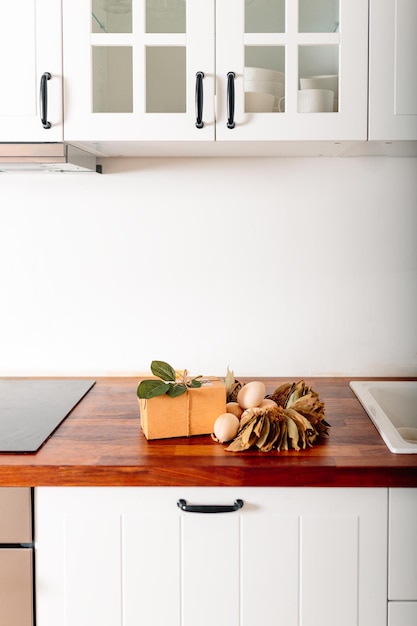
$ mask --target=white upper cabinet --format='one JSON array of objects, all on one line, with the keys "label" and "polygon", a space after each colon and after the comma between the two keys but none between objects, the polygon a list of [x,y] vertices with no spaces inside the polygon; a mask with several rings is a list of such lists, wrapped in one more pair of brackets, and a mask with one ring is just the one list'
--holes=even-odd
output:
[{"label": "white upper cabinet", "polygon": [[62,0],[63,14],[60,0],[17,0],[3,4],[0,25],[0,66],[3,88],[0,103],[0,142],[79,142],[106,153],[106,147],[120,145],[121,154],[129,154],[128,144],[156,145],[201,146],[200,154],[209,153],[208,143],[220,150],[256,142],[263,146],[294,141],[310,142],[417,141],[417,73],[414,66],[417,55],[417,0],[368,0],[342,0]]},{"label": "white upper cabinet", "polygon": [[[229,0],[217,2],[217,57],[216,62],[217,84],[217,140],[365,140],[367,136],[367,72],[368,0]],[[226,80],[229,71],[234,73],[235,108],[233,129],[228,128],[228,98]],[[273,93],[275,97],[272,102],[261,99],[262,92]]]},{"label": "white upper cabinet", "polygon": [[370,66],[369,89],[369,140],[417,140],[417,73],[416,69],[417,49],[417,0],[370,0]]},{"label": "white upper cabinet", "polygon": [[200,141],[367,140],[367,122],[368,4],[365,0],[201,0],[63,0],[63,27],[65,86],[65,139],[71,141],[130,141],[167,140]]},{"label": "white upper cabinet", "polygon": [[63,21],[65,88],[65,140],[86,141],[208,140],[214,140],[214,20],[215,12],[213,0],[63,0]]},{"label": "white upper cabinet", "polygon": [[33,141],[50,142],[60,141],[63,137],[62,120],[62,68],[61,11],[60,2],[53,0],[17,0],[2,3],[0,26],[0,69],[2,84],[0,103],[0,142],[29,142]]}]

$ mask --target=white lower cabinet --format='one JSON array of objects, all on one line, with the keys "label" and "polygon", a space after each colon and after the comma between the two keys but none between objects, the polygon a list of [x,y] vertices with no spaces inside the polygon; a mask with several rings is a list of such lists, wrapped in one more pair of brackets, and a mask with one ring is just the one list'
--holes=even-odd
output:
[{"label": "white lower cabinet", "polygon": [[389,562],[388,575],[388,626],[416,626],[417,622],[417,489],[389,489],[389,545],[388,558]]},{"label": "white lower cabinet", "polygon": [[388,626],[416,626],[417,622],[417,602],[389,602],[388,607]]},{"label": "white lower cabinet", "polygon": [[[386,626],[387,532],[387,489],[309,488],[145,488],[128,487],[66,488],[44,487],[36,489],[36,552],[37,626],[175,626],[362,626]],[[237,498],[243,500],[243,507],[233,512],[219,513],[184,512],[176,505],[179,498],[191,505],[233,505]]]}]

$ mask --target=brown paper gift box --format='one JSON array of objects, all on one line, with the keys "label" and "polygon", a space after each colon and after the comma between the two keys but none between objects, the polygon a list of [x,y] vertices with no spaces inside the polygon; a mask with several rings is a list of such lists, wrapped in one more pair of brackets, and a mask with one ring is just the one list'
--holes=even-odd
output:
[{"label": "brown paper gift box", "polygon": [[150,399],[142,399],[138,398],[139,402],[142,429],[147,439],[156,439],[207,434],[212,434],[215,420],[218,416],[226,411],[226,391],[224,383],[217,378],[207,377],[201,387],[195,389],[189,388],[187,392],[175,398],[171,398],[165,395]]}]

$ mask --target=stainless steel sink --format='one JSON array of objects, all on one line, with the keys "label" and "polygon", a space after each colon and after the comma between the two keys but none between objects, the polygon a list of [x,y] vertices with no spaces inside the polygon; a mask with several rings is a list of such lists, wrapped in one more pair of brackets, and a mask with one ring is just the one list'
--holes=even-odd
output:
[{"label": "stainless steel sink", "polygon": [[390,451],[394,453],[405,454],[417,454],[417,381],[351,381],[350,386],[368,414]]}]

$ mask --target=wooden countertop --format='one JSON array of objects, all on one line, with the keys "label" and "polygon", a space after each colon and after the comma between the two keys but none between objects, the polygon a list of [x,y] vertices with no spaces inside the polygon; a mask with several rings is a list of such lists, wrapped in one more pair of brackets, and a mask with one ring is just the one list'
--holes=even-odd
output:
[{"label": "wooden countertop", "polygon": [[[0,454],[0,486],[284,486],[337,487],[417,487],[417,455],[392,454],[388,449],[349,386],[349,378],[305,378],[306,383],[315,388],[326,407],[326,419],[331,424],[330,435],[307,450],[263,453],[251,450],[241,453],[226,452],[225,445],[214,443],[209,436],[147,441],[140,429],[139,411],[136,396],[138,378],[96,378],[96,384],[36,454]],[[295,378],[259,378],[266,383],[268,394],[281,383]]]}]

